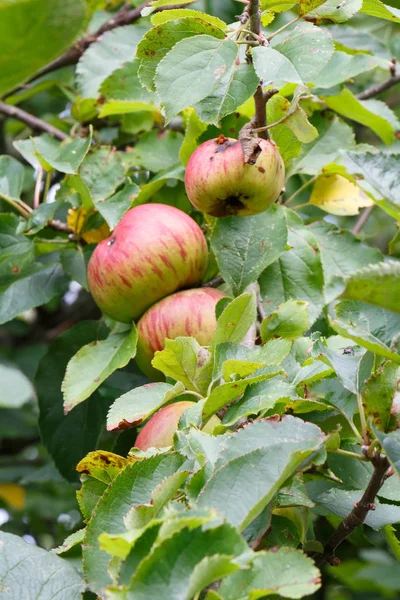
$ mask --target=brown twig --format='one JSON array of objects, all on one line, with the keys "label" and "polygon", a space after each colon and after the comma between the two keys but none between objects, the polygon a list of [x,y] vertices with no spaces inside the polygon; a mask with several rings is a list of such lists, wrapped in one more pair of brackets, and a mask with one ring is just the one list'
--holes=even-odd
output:
[{"label": "brown twig", "polygon": [[373,210],[375,205],[373,205],[366,208],[365,209],[361,214],[351,231],[353,235],[358,235],[366,223],[369,217]]},{"label": "brown twig", "polygon": [[61,141],[68,138],[67,134],[55,127],[18,107],[10,105],[0,101],[0,113],[18,120],[28,125],[31,129],[43,131],[52,135]]},{"label": "brown twig", "polygon": [[49,227],[56,231],[57,231],[70,234],[74,234],[74,231],[65,223],[57,219],[52,219],[54,220],[49,221],[48,226]]},{"label": "brown twig", "polygon": [[389,466],[389,462],[387,458],[378,454],[373,459],[374,470],[370,481],[360,501],[355,504],[352,511],[345,517],[329,540],[325,545],[323,553],[315,556],[317,566],[327,562],[334,564],[338,564],[335,555],[335,550],[356,528],[364,522],[369,512],[376,509],[374,502],[378,493],[385,481]]},{"label": "brown twig", "polygon": [[393,75],[386,80],[369,88],[358,94],[355,96],[360,100],[366,100],[374,97],[388,90],[392,87],[400,82],[400,74],[398,75]]},{"label": "brown twig", "polygon": [[210,287],[215,288],[224,283],[224,279],[220,276],[217,276],[212,279],[204,283],[200,284],[199,288],[200,287],[204,288],[206,287]]}]

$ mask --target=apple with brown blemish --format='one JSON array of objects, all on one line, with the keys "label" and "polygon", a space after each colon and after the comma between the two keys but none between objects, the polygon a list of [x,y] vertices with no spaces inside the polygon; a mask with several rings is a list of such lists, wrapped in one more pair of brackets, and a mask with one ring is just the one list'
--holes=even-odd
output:
[{"label": "apple with brown blemish", "polygon": [[208,259],[207,242],[201,229],[191,217],[179,209],[164,204],[145,204],[133,208],[126,213],[116,227],[111,236],[98,244],[91,257],[88,268],[88,281],[90,290],[96,303],[103,312],[115,320],[128,323],[140,317],[149,306],[177,290],[195,285],[200,281],[206,270]]},{"label": "apple with brown blemish", "polygon": [[264,211],[278,199],[284,184],[285,170],[282,158],[276,145],[272,141],[257,138],[258,152],[253,163],[246,163],[242,147],[240,141],[222,135],[217,138],[209,140],[199,146],[190,157],[186,170],[185,179],[185,185],[188,198],[195,207],[204,212],[215,217],[223,217],[236,215],[245,216],[254,215]]},{"label": "apple with brown blemish", "polygon": [[[164,407],[154,414],[141,430],[136,440],[135,445],[138,449],[144,451],[152,447],[157,448],[167,447],[173,445],[173,437],[175,432],[178,428],[180,418],[185,410],[195,405],[195,402],[187,401],[179,401]],[[214,414],[202,430],[211,435],[216,426],[220,424],[219,418]]]},{"label": "apple with brown blemish", "polygon": [[200,345],[206,346],[210,343],[217,326],[215,311],[216,303],[226,295],[219,290],[212,288],[198,288],[178,292],[169,296],[158,302],[148,309],[137,324],[139,334],[136,358],[136,362],[140,368],[150,379],[161,380],[163,375],[150,364],[156,351],[164,350],[166,339],[173,339],[183,336],[194,337]]}]

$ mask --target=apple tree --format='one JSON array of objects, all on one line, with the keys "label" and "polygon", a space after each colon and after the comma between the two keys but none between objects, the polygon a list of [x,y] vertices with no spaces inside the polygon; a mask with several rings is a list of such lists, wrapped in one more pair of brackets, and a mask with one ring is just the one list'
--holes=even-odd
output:
[{"label": "apple tree", "polygon": [[253,600],[264,598],[303,598],[342,600],[393,598],[400,594],[400,235],[396,223],[400,221],[400,78],[399,9],[378,0],[150,0],[139,6],[135,0],[15,0],[0,3],[0,342],[0,504],[0,591],[6,600],[151,600]]}]

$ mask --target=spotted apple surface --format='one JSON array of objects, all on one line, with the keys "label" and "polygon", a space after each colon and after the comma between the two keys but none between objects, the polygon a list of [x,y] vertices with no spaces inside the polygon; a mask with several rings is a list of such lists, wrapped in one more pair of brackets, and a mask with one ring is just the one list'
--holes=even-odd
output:
[{"label": "spotted apple surface", "polygon": [[139,336],[136,360],[142,371],[152,379],[159,379],[162,374],[151,366],[151,361],[156,351],[162,350],[165,346],[165,340],[183,336],[193,337],[202,345],[208,345],[213,337],[217,323],[215,313],[216,303],[226,295],[219,290],[211,288],[197,288],[178,292],[167,297],[152,306],[142,317],[138,323],[138,330]]},{"label": "spotted apple surface", "polygon": [[259,152],[253,165],[245,162],[241,143],[237,140],[222,135],[200,145],[191,156],[186,169],[185,180],[186,191],[189,199],[196,208],[210,215],[217,217],[222,217],[235,215],[248,216],[262,212],[277,200],[283,187],[285,174],[284,164],[277,147],[272,141],[257,139]]},{"label": "spotted apple surface", "polygon": [[132,208],[126,213],[109,238],[98,244],[90,260],[88,268],[88,277],[89,287],[95,301],[103,312],[117,321],[130,322],[141,316],[149,306],[171,293],[198,283],[204,275],[208,260],[208,252],[206,240],[201,229],[190,216],[176,208],[160,204],[146,204]]}]

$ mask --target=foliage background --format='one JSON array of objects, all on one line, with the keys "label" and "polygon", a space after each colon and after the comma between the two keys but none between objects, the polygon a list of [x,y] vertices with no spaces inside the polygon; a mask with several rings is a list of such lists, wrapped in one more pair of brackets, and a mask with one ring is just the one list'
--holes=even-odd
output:
[{"label": "foliage background", "polygon": [[[116,30],[86,50],[77,65],[66,66],[35,79],[33,83],[18,89],[20,83],[71,46],[79,31],[93,33],[121,6],[118,2],[90,0],[87,7],[78,1],[27,2],[18,32],[8,27],[6,4],[0,3],[3,12],[0,93],[18,88],[3,99],[9,106],[17,106],[74,138],[74,154],[61,154],[54,138],[8,114],[0,121],[0,309],[0,383],[0,519],[3,531],[13,533],[48,550],[61,544],[66,536],[84,525],[75,495],[80,486],[75,466],[91,450],[100,449],[125,456],[134,443],[137,430],[105,431],[106,411],[116,398],[147,381],[132,361],[110,375],[89,397],[64,418],[62,384],[67,363],[80,347],[108,335],[101,315],[87,291],[86,265],[95,243],[104,237],[108,225],[113,227],[130,204],[132,195],[145,201],[169,203],[191,212],[182,181],[183,167],[195,145],[220,133],[236,137],[241,127],[254,115],[253,102],[245,97],[222,119],[221,129],[204,117],[207,107],[197,108],[201,120],[185,105],[180,119],[170,107],[170,125],[166,129],[154,93],[144,89],[137,80],[137,64],[126,62],[151,24],[147,17],[130,26],[129,34]],[[321,25],[332,33],[337,53],[342,51],[353,60],[345,77],[341,71],[332,87],[333,68],[314,85],[330,110],[316,107],[315,98],[302,100],[301,122],[271,130],[292,172],[283,200],[290,202],[323,247],[330,225],[359,234],[366,246],[361,248],[347,237],[332,252],[345,275],[381,257],[374,248],[396,260],[400,253],[396,222],[398,218],[400,86],[390,88],[378,97],[391,111],[373,99],[366,114],[341,91],[348,88],[354,96],[387,78],[391,57],[400,61],[399,19],[394,23],[359,13],[340,24],[326,22]],[[396,598],[400,593],[400,577],[384,536],[370,527],[359,527],[340,548],[341,567],[324,566],[324,586],[312,596],[329,600]],[[311,187],[303,185],[319,175],[323,166],[340,163],[338,151],[354,150],[356,144],[368,144],[385,153],[386,161],[377,172],[377,181],[391,190],[363,223],[353,209],[360,199],[356,194],[339,216],[335,214],[336,198],[327,213],[309,203]],[[298,260],[286,266],[293,273],[304,261],[313,272],[299,271],[303,280],[286,294],[307,303],[313,331],[329,337],[334,334],[327,317],[326,298],[334,299],[334,281],[324,277],[319,259],[314,260],[301,224],[291,221],[293,238],[298,238]],[[221,251],[222,242],[234,234],[220,222],[213,231],[212,245],[222,273],[237,296],[251,281],[244,282]],[[190,5],[231,23],[243,7],[232,0],[206,0]],[[268,122],[274,122],[284,115],[298,81],[288,76],[281,86],[280,95],[268,103]],[[40,205],[29,218],[25,232],[17,227],[18,212],[10,209],[10,198],[34,207],[37,190],[42,194],[44,186],[53,202]],[[351,488],[363,489],[367,480],[356,468],[334,463],[334,456],[328,467]],[[273,258],[259,268],[261,292],[265,300],[274,294],[273,282],[278,262]],[[318,539],[325,539],[341,519],[322,506],[315,524]],[[298,529],[291,519],[277,517],[272,537],[279,546],[283,538],[296,540]],[[277,13],[265,31],[274,32],[297,15],[297,8]],[[326,431],[338,421],[330,412],[309,417]],[[71,242],[63,231],[46,225],[53,219],[74,229],[76,236]],[[9,269],[15,262],[24,274],[13,293]],[[66,557],[79,568],[81,551],[75,546]],[[350,444],[346,419],[340,419],[345,447]],[[29,29],[33,37],[21,50],[18,42]],[[206,280],[218,274],[216,262],[211,263]],[[377,61],[378,69],[366,68],[365,57]],[[315,127],[324,143],[318,147],[312,135]],[[289,298],[276,294],[273,309]],[[39,24],[38,10],[53,15]],[[162,98],[173,107],[180,95]],[[369,163],[361,167],[368,186]],[[389,497],[392,506],[398,508],[400,497]],[[336,378],[317,384],[334,387]],[[41,135],[34,148],[28,138]],[[326,134],[334,117],[330,140]],[[193,213],[194,218],[203,223],[201,214]],[[309,225],[323,218],[324,225]],[[351,174],[351,157],[345,165]],[[399,301],[394,290],[392,306]],[[93,205],[100,211],[88,215]],[[38,176],[43,177],[42,187],[37,185]]]}]

